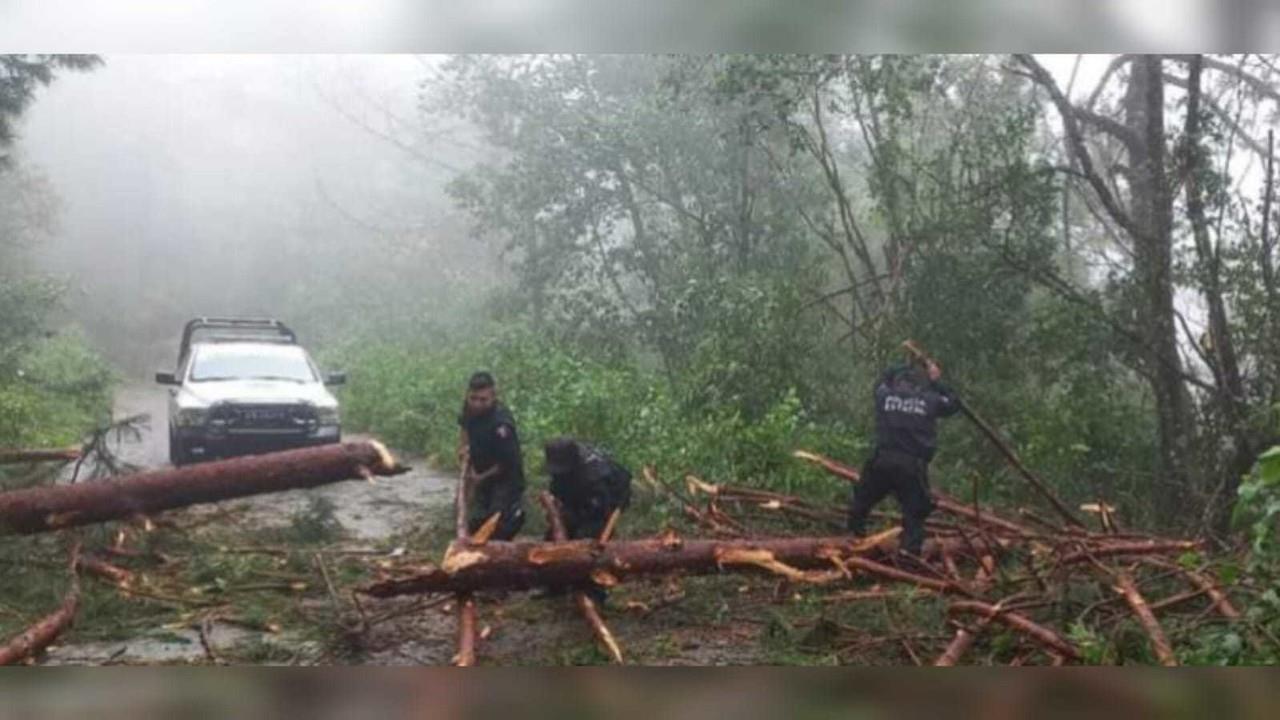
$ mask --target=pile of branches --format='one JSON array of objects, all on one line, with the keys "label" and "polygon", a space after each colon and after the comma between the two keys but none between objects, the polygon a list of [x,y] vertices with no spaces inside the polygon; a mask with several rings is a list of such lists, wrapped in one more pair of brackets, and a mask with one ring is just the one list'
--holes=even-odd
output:
[{"label": "pile of branches", "polygon": [[[1014,639],[1014,664],[1069,664],[1089,661],[1073,637],[1072,627],[1104,631],[1127,624],[1141,628],[1154,658],[1164,665],[1178,664],[1176,647],[1165,627],[1169,620],[1239,622],[1242,616],[1202,562],[1201,540],[1169,538],[1119,528],[1113,510],[1103,504],[1081,508],[1099,518],[1097,529],[1052,521],[1024,509],[1015,517],[935,491],[936,512],[928,522],[923,558],[908,557],[898,551],[896,518],[880,514],[895,527],[863,540],[844,533],[845,508],[760,489],[706,483],[690,475],[682,488],[661,482],[647,468],[643,476],[653,487],[675,499],[685,515],[711,538],[684,538],[669,529],[660,537],[640,540],[589,540],[538,542],[490,542],[486,533],[452,542],[440,564],[405,568],[359,590],[371,597],[444,593],[473,598],[476,591],[529,589],[544,585],[594,582],[608,587],[641,576],[672,577],[744,572],[776,576],[786,588],[818,587],[824,602],[856,602],[928,594],[942,598],[945,610],[932,627],[894,627],[894,636],[873,639],[901,643],[911,661],[942,666],[979,663],[974,648],[1001,631]],[[622,650],[593,607],[582,611],[603,649],[620,662]],[[858,470],[821,456],[798,451],[797,455],[852,483],[858,480]],[[469,662],[474,661],[474,639],[462,625],[459,644]],[[556,519],[544,500],[553,528]]]},{"label": "pile of branches", "polygon": [[[1131,622],[1143,631],[1153,657],[1164,666],[1178,665],[1176,648],[1166,627],[1175,622],[1182,629],[1205,622],[1241,622],[1243,618],[1204,560],[1202,541],[1161,537],[1119,528],[1113,508],[1101,503],[1081,506],[1099,520],[1097,529],[1055,522],[1022,508],[1017,518],[934,490],[935,513],[927,522],[927,535],[938,552],[923,563],[904,559],[902,564],[929,578],[928,584],[909,578],[898,579],[922,592],[946,594],[946,635],[930,635],[914,627],[900,636],[907,655],[918,663],[931,656],[935,666],[962,665],[979,640],[997,626],[1013,632],[1020,640],[1013,664],[1081,662],[1083,650],[1070,640],[1072,627],[1102,634]],[[751,538],[762,528],[780,523],[844,527],[845,508],[815,503],[794,496],[751,488],[709,484],[688,476],[685,491],[678,494],[686,516],[721,538]],[[856,484],[860,473],[854,468],[822,456],[801,451],[794,455],[819,465],[835,476]],[[835,602],[870,601],[902,594],[879,583],[873,591],[838,592],[824,599]],[[933,655],[919,651],[920,638],[934,639]]]}]

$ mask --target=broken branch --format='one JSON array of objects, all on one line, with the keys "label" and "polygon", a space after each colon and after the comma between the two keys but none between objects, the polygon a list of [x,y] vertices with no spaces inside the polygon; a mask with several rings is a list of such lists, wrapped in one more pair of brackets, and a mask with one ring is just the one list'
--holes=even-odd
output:
[{"label": "broken branch", "polygon": [[71,572],[71,585],[58,609],[45,616],[0,647],[0,666],[13,664],[34,655],[50,645],[54,640],[72,624],[79,606],[80,588],[76,569],[79,564],[79,550],[78,546],[72,550],[70,566]]},{"label": "broken branch", "polygon": [[[618,664],[624,664],[623,656],[619,645],[600,615],[593,601],[582,591],[575,591],[574,596],[576,605],[597,640]],[[539,500],[543,507],[553,540],[561,542],[568,540],[567,533],[557,499],[550,492],[544,491],[539,495]],[[618,514],[616,509],[598,540],[603,543],[611,533]]]}]

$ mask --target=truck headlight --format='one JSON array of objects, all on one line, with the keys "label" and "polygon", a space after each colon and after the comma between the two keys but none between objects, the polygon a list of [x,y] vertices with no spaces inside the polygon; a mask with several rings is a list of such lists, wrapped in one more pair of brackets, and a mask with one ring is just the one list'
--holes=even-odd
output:
[{"label": "truck headlight", "polygon": [[315,407],[315,416],[318,425],[325,426],[334,426],[340,424],[340,419],[338,407],[320,406]]},{"label": "truck headlight", "polygon": [[186,427],[201,426],[205,424],[208,418],[209,412],[207,408],[179,408],[177,414],[175,421],[179,427]]}]

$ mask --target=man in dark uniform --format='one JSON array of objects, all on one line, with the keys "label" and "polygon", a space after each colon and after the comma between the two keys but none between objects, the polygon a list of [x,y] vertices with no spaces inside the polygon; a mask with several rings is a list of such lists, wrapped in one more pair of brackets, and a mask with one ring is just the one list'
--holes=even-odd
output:
[{"label": "man in dark uniform", "polygon": [[[547,442],[544,448],[547,472],[551,476],[550,491],[559,502],[568,539],[599,538],[614,510],[622,510],[629,506],[631,473],[600,450],[569,437],[560,437]],[[606,596],[605,588],[593,583],[583,589],[598,603],[604,603]],[[564,590],[554,587],[547,594],[553,595]]]},{"label": "man in dark uniform", "polygon": [[936,451],[936,421],[938,417],[949,417],[959,411],[960,405],[952,392],[938,381],[942,371],[936,363],[929,361],[922,364],[891,367],[879,380],[874,390],[875,402],[876,441],[874,454],[864,467],[861,482],[854,487],[849,510],[848,528],[855,535],[864,537],[867,518],[872,508],[888,494],[894,494],[902,510],[903,530],[900,549],[917,559],[922,551],[925,518],[934,510],[927,475],[928,465]]},{"label": "man in dark uniform", "polygon": [[467,395],[459,422],[469,457],[466,475],[471,502],[468,518],[468,532],[475,533],[494,513],[502,513],[492,539],[511,540],[518,532],[525,522],[522,504],[525,481],[520,446],[514,419],[508,409],[497,401],[496,384],[492,375],[486,372],[477,372],[469,379]]}]

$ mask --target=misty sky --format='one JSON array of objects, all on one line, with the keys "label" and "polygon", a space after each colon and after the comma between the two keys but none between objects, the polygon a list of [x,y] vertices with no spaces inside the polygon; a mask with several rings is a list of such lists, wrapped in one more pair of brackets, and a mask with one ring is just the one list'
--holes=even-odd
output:
[{"label": "misty sky", "polygon": [[[350,265],[353,253],[394,261],[397,238],[455,240],[464,235],[442,190],[450,174],[433,162],[467,163],[447,137],[426,142],[417,111],[419,85],[436,59],[407,56],[345,56],[107,55],[105,66],[91,73],[63,75],[41,93],[21,125],[17,153],[26,170],[44,175],[58,196],[61,211],[55,235],[37,249],[44,268],[74,278],[73,309],[92,334],[121,314],[154,315],[153,332],[139,332],[140,325],[125,326],[138,342],[165,345],[183,316],[225,313],[276,313],[306,304],[287,300],[332,289],[328,276]],[[359,127],[360,123],[416,146],[419,158]],[[371,294],[389,289],[366,284]],[[317,258],[327,259],[320,273]]]},{"label": "misty sky", "polygon": [[[355,88],[399,104],[392,109],[412,118],[416,83],[424,71],[417,59],[392,56],[317,57],[297,56],[111,56],[104,67],[91,73],[65,75],[43,93],[26,118],[19,147],[27,163],[46,173],[65,205],[59,236],[111,242],[112,236],[165,232],[169,243],[181,246],[247,230],[235,221],[239,214],[264,215],[267,223],[288,225],[297,213],[310,212],[318,183],[332,195],[374,199],[395,192],[404,164],[401,154],[344,119],[321,97],[321,91],[346,100]],[[230,222],[226,228],[208,227],[211,214]],[[357,100],[355,112],[368,112]]]},{"label": "misty sky", "polygon": [[[267,244],[316,222],[372,225],[393,232],[430,223],[430,208],[421,207],[420,198],[436,198],[443,208],[442,186],[448,171],[427,167],[343,117],[333,104],[378,130],[413,138],[418,87],[433,59],[408,56],[350,55],[346,56],[108,55],[106,66],[88,74],[66,74],[42,92],[23,122],[18,150],[28,167],[48,177],[63,204],[57,239],[46,254],[57,267],[84,267],[77,259],[104,253],[128,262],[108,264],[127,281],[141,282],[156,268],[131,252],[144,247],[161,252],[165,263],[192,263],[251,238]],[[1079,82],[1083,88],[1096,78],[1106,59],[1089,57],[1082,65]],[[1045,56],[1046,63],[1066,81],[1074,56]],[[458,149],[433,145],[423,150],[432,157],[458,161]]]}]

